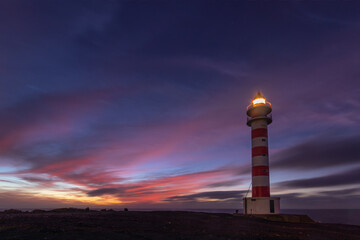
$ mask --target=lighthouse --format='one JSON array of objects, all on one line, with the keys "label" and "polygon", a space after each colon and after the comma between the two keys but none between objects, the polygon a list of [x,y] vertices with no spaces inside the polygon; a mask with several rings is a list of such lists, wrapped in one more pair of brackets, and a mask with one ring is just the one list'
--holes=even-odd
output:
[{"label": "lighthouse", "polygon": [[244,214],[276,214],[280,213],[280,198],[276,197],[271,197],[270,192],[269,167],[268,135],[268,125],[272,123],[272,114],[271,116],[272,109],[271,105],[259,91],[255,97],[247,108],[247,124],[251,129],[251,138],[252,170],[252,197],[248,197],[244,198]]}]

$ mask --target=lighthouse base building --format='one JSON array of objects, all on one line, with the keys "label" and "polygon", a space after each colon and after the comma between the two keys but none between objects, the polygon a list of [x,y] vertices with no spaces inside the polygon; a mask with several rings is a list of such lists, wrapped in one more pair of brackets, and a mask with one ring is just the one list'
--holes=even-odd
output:
[{"label": "lighthouse base building", "polygon": [[244,198],[244,214],[280,214],[280,198],[270,196],[269,164],[268,137],[268,131],[267,126],[272,123],[272,117],[270,113],[272,110],[270,102],[267,101],[259,91],[252,102],[247,108],[247,124],[251,129],[251,143],[252,149],[251,153],[252,157],[252,197]]},{"label": "lighthouse base building", "polygon": [[248,197],[243,199],[244,204],[243,208],[244,210],[244,214],[279,214],[280,212],[280,198],[278,197]]}]

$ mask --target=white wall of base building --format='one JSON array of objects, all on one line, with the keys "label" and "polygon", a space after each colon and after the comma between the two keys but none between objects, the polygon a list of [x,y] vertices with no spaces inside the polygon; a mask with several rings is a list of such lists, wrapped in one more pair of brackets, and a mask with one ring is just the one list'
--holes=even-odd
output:
[{"label": "white wall of base building", "polygon": [[279,214],[280,212],[280,198],[276,197],[257,197],[255,198],[249,197],[243,199],[244,205],[244,214]]}]

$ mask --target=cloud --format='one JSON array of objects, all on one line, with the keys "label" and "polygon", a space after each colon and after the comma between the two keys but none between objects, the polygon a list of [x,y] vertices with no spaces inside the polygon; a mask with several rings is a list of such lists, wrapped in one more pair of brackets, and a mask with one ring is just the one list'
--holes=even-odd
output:
[{"label": "cloud", "polygon": [[281,198],[281,203],[282,209],[343,209],[358,209],[360,206],[360,199],[359,195],[355,196],[342,197],[340,196],[334,196],[328,195],[330,196],[312,196],[300,197],[302,196],[291,198]]},{"label": "cloud", "polygon": [[0,120],[2,123],[0,127],[0,152],[12,151],[15,146],[27,144],[41,140],[57,139],[66,135],[72,134],[77,131],[76,127],[80,124],[85,117],[91,115],[101,112],[104,106],[101,101],[121,95],[124,91],[121,89],[110,88],[112,89],[81,90],[81,92],[77,91],[65,93],[41,94],[21,99],[15,103],[0,110]]},{"label": "cloud", "polygon": [[304,142],[284,150],[274,155],[272,160],[271,169],[313,169],[336,166],[355,164],[359,162],[360,158],[360,136],[356,135],[346,137],[326,134],[315,138],[310,139]]},{"label": "cloud", "polygon": [[355,184],[359,184],[360,182],[360,173],[359,175],[360,168],[356,168],[348,171],[344,171],[339,173],[326,176],[312,178],[295,180],[281,182],[276,184],[282,187],[293,188],[293,189],[300,188],[309,188],[322,187],[337,186]]},{"label": "cloud", "polygon": [[346,9],[347,14],[343,16],[343,12],[339,10],[336,6],[336,4],[332,5],[327,5],[327,8],[324,12],[324,5],[314,2],[310,4],[307,4],[303,2],[294,2],[293,6],[298,10],[300,15],[301,15],[306,19],[313,20],[314,23],[326,23],[330,25],[357,25],[358,21],[351,19],[352,14],[357,14],[354,12],[356,8],[352,3],[344,4],[341,7]]},{"label": "cloud", "polygon": [[[145,7],[135,2],[96,1],[85,6],[82,2],[58,4],[42,1],[22,3],[13,2],[0,2],[4,14],[0,15],[0,29],[4,36],[1,40],[0,74],[2,79],[0,87],[0,160],[13,168],[5,168],[4,173],[23,180],[24,186],[50,191],[60,186],[72,196],[71,187],[77,188],[87,199],[110,198],[141,202],[158,202],[173,196],[181,197],[213,188],[230,187],[241,183],[241,176],[251,171],[248,167],[206,171],[224,164],[246,162],[250,166],[249,149],[250,130],[245,125],[245,108],[255,88],[261,88],[272,103],[277,118],[271,128],[297,129],[293,136],[297,139],[303,138],[302,132],[314,129],[321,131],[313,124],[351,128],[359,123],[358,76],[358,34],[354,27],[341,31],[331,23],[325,28],[292,18],[293,12],[286,13],[289,21],[283,21],[283,10],[276,7],[257,16],[248,11],[257,6],[210,4],[206,8],[200,3],[189,7],[155,3]],[[303,170],[356,163],[359,155],[354,142],[339,137],[325,136],[285,150],[271,160],[271,168],[278,169]],[[349,16],[343,11],[327,14],[325,9],[319,16],[354,21],[358,19],[357,13]],[[246,15],[255,25],[248,24],[241,20]],[[269,29],[273,30],[265,44],[261,36],[269,34]],[[275,12],[279,18],[262,21]],[[241,31],[234,31],[234,22],[239,22]],[[307,35],[298,30],[310,28]],[[150,9],[159,9],[156,17]],[[222,197],[205,195],[198,198]],[[182,167],[182,173],[173,172]],[[275,133],[273,138],[281,138]],[[282,147],[281,139],[277,145]]]},{"label": "cloud", "polygon": [[343,189],[339,190],[336,190],[322,191],[318,193],[321,194],[329,196],[343,197],[356,196],[360,196],[360,188],[356,187],[358,188]]},{"label": "cloud", "polygon": [[[349,188],[351,189],[322,191],[310,194],[298,193],[297,192],[291,193],[274,195],[274,197],[280,197],[281,209],[300,209],[304,212],[304,209],[357,209],[360,207],[360,195],[359,188]],[[298,189],[294,189],[295,192]]]},{"label": "cloud", "polygon": [[103,188],[95,190],[94,190],[87,193],[88,196],[99,196],[106,195],[111,194],[109,195],[117,194],[124,191],[123,189],[119,188]]},{"label": "cloud", "polygon": [[214,183],[208,185],[208,187],[213,188],[219,187],[223,187],[236,186],[242,183],[244,181],[240,179],[233,179],[235,180],[221,181]]},{"label": "cloud", "polygon": [[188,201],[198,201],[198,199],[208,199],[209,201],[213,199],[220,200],[232,199],[230,200],[238,199],[242,199],[242,198],[247,191],[213,191],[211,192],[203,192],[194,194],[178,196],[173,196],[168,198],[167,201],[181,201],[179,202]]},{"label": "cloud", "polygon": [[[100,188],[97,188],[87,192],[87,195],[91,197],[97,196],[110,195],[123,201],[138,202],[156,202],[163,201],[174,195],[178,196],[181,193],[192,192],[196,189],[206,187],[212,183],[214,183],[214,179],[224,176],[229,176],[233,175],[233,169],[214,169],[214,170],[185,174],[181,174],[173,176],[167,176],[158,178],[139,181],[133,183],[113,184],[110,183]],[[215,197],[216,193],[214,191],[212,197]],[[94,188],[93,184],[87,186]]]},{"label": "cloud", "polygon": [[52,182],[54,180],[52,179],[51,179],[36,177],[27,176],[25,177],[20,178],[22,179],[29,182],[42,183]]}]

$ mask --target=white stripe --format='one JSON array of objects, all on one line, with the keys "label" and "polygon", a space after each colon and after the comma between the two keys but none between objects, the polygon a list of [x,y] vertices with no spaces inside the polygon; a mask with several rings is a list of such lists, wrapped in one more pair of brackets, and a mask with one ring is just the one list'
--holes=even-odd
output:
[{"label": "white stripe", "polygon": [[[267,137],[256,137],[258,138],[253,138],[252,141],[252,148],[255,147],[261,146],[268,147],[268,141]],[[264,140],[266,141],[263,141]]]},{"label": "white stripe", "polygon": [[269,177],[267,176],[254,176],[256,177],[252,177],[252,185],[253,187],[260,186],[269,186]]},{"label": "white stripe", "polygon": [[259,128],[267,128],[267,121],[264,119],[258,119],[260,120],[256,120],[251,123],[251,129],[253,130]]},{"label": "white stripe", "polygon": [[257,157],[252,157],[252,166],[267,166],[269,165],[269,161],[268,156],[255,156]]}]

